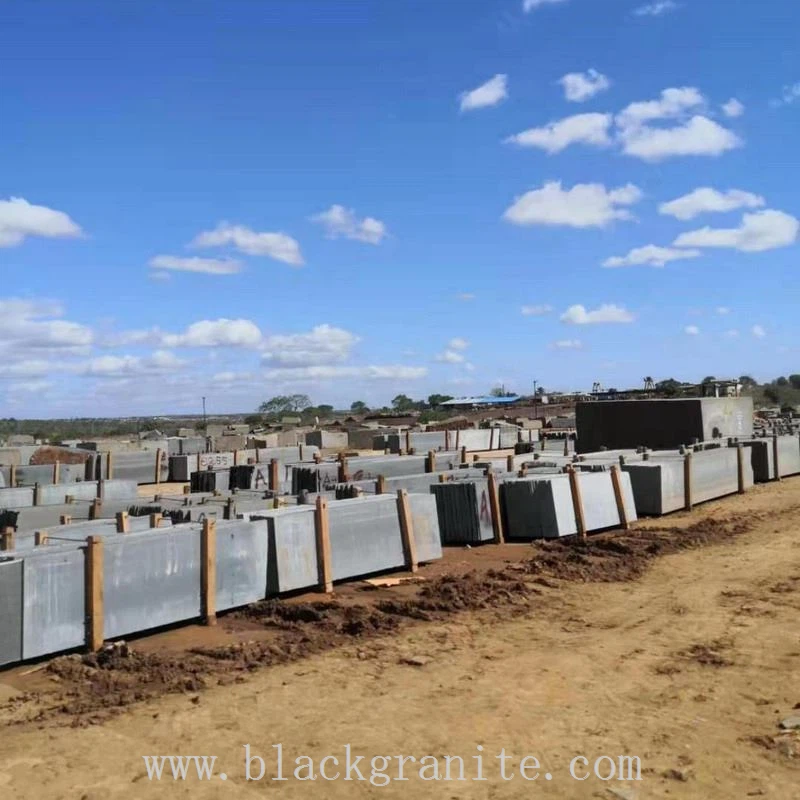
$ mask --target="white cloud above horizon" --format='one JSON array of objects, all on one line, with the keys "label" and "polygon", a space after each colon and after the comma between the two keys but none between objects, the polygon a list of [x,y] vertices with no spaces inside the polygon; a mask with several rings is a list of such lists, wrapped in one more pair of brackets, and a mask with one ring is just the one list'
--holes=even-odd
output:
[{"label": "white cloud above horizon", "polygon": [[633,216],[627,207],[639,201],[643,195],[637,187],[631,184],[608,190],[601,184],[577,184],[570,189],[564,190],[560,181],[546,182],[540,189],[531,190],[516,198],[514,202],[502,215],[505,220],[516,225],[568,226],[577,228],[604,227],[616,220],[631,220]]},{"label": "white cloud above horizon", "polygon": [[234,259],[220,259],[193,257],[179,257],[167,255],[157,255],[150,259],[147,266],[156,270],[179,271],[217,275],[229,275],[239,273],[242,268],[241,262]]},{"label": "white cloud above horizon", "polygon": [[553,306],[546,304],[540,304],[536,305],[523,305],[521,308],[521,314],[525,316],[542,316],[551,313],[553,310]]},{"label": "white cloud above horizon", "polygon": [[28,237],[55,238],[80,238],[84,235],[82,229],[65,213],[45,206],[35,205],[20,197],[11,197],[7,200],[0,200],[0,248],[20,246]]},{"label": "white cloud above horizon", "polygon": [[557,82],[562,86],[566,100],[572,102],[583,102],[610,88],[611,82],[608,77],[591,67],[584,73],[579,72],[566,74]]},{"label": "white cloud above horizon", "polygon": [[335,203],[326,211],[312,216],[311,221],[322,225],[326,232],[327,237],[332,239],[345,238],[378,246],[388,233],[385,223],[373,217],[365,217],[359,220],[354,210]]},{"label": "white cloud above horizon", "polygon": [[583,305],[577,304],[569,307],[560,317],[562,322],[575,325],[630,323],[635,320],[635,315],[624,308],[615,304],[604,304],[589,312]]},{"label": "white cloud above horizon", "polygon": [[257,232],[245,226],[221,222],[215,229],[199,233],[188,246],[195,248],[206,248],[231,246],[240,252],[253,256],[263,256],[295,266],[302,266],[304,262],[298,241],[283,232]]},{"label": "white cloud above horizon", "polygon": [[671,201],[660,204],[659,213],[663,215],[668,215],[684,221],[690,220],[703,213],[717,212],[721,213],[742,208],[759,208],[765,206],[765,199],[761,196],[738,189],[730,189],[724,193],[709,187],[702,187]]},{"label": "white cloud above horizon", "polygon": [[633,12],[635,16],[644,17],[658,17],[678,9],[679,5],[675,0],[654,0],[656,1],[637,7]]},{"label": "white cloud above horizon", "polygon": [[674,240],[674,246],[679,247],[706,248],[728,248],[750,253],[759,252],[790,246],[796,242],[800,231],[800,221],[785,212],[769,209],[757,212],[744,214],[739,228],[715,229],[708,227],[683,233]]},{"label": "white cloud above horizon", "polygon": [[583,144],[601,147],[610,146],[613,142],[609,135],[609,129],[612,122],[612,114],[586,113],[571,116],[557,121],[551,122],[541,127],[528,129],[506,138],[503,142],[525,147],[533,147],[541,149],[550,154],[555,154],[574,144]]},{"label": "white cloud above horizon", "polygon": [[507,74],[497,74],[483,84],[474,89],[463,92],[459,98],[461,112],[468,111],[489,107],[496,106],[508,97],[508,85]]},{"label": "white cloud above horizon", "polygon": [[661,247],[652,244],[632,249],[625,257],[611,257],[602,262],[602,266],[606,268],[614,268],[632,266],[647,265],[655,267],[663,267],[668,263],[674,261],[693,259],[701,256],[701,251],[694,249],[680,249]]},{"label": "white cloud above horizon", "polygon": [[737,118],[743,115],[745,111],[745,107],[743,103],[736,98],[732,98],[721,106],[724,115],[729,118]]},{"label": "white cloud above horizon", "polygon": [[528,13],[538,8],[549,5],[554,5],[566,2],[566,0],[523,0],[522,5],[522,9],[524,13]]},{"label": "white cloud above horizon", "polygon": [[315,326],[309,333],[273,335],[266,337],[262,344],[263,350],[262,359],[264,363],[279,366],[312,366],[344,361],[349,358],[355,345],[360,341],[359,337],[349,331],[326,324]]}]

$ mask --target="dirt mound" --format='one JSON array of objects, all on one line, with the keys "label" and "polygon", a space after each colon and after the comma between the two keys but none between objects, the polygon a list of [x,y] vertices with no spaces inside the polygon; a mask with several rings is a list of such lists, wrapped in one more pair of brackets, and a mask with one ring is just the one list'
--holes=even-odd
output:
[{"label": "dirt mound", "polygon": [[90,455],[89,451],[83,452],[77,452],[73,450],[50,446],[42,446],[35,451],[28,462],[32,465],[44,465],[53,464],[57,462],[64,464],[84,464]]}]

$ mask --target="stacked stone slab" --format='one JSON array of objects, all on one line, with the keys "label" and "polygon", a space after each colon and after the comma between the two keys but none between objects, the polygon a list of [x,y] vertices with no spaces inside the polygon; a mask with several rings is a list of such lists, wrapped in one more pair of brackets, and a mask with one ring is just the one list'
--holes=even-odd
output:
[{"label": "stacked stone slab", "polygon": [[[743,444],[750,450],[752,467],[755,482],[765,482],[800,473],[800,439],[796,436],[777,436],[777,443],[772,437],[747,441]],[[778,455],[778,473],[776,476],[775,463],[775,450],[776,446]]]}]

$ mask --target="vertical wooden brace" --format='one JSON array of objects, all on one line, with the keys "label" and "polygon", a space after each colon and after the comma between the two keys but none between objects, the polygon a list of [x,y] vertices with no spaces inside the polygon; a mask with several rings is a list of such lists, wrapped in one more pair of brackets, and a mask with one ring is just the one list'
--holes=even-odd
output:
[{"label": "vertical wooden brace", "polygon": [[578,536],[581,541],[585,541],[587,536],[587,530],[578,473],[573,467],[568,467],[568,473]]},{"label": "vertical wooden brace", "polygon": [[693,478],[692,459],[693,455],[691,450],[688,450],[684,457],[684,491],[685,501],[684,510],[691,511],[693,507]]},{"label": "vertical wooden brace", "polygon": [[499,495],[499,488],[496,476],[491,470],[488,475],[488,489],[490,510],[494,535],[494,542],[502,545],[505,541],[501,513]]},{"label": "vertical wooden brace", "polygon": [[622,488],[621,471],[618,465],[611,466],[611,479],[620,522],[620,528],[624,530],[628,530],[630,525],[624,500],[624,496]]},{"label": "vertical wooden brace", "polygon": [[376,486],[375,490],[376,494],[386,494],[386,478],[382,475],[378,475],[376,482]]},{"label": "vertical wooden brace", "polygon": [[156,451],[155,465],[154,482],[156,484],[160,484],[161,480],[161,465],[162,451],[159,447]]},{"label": "vertical wooden brace", "polygon": [[216,626],[216,521],[212,519],[204,519],[201,533],[201,612],[205,626]]},{"label": "vertical wooden brace", "polygon": [[397,495],[397,503],[398,515],[405,558],[405,564],[407,569],[412,572],[418,572],[418,566],[416,544],[413,528],[413,524],[407,490],[399,489]]},{"label": "vertical wooden brace", "polygon": [[744,461],[744,446],[739,442],[736,446],[737,450],[737,474],[738,494],[745,494]]},{"label": "vertical wooden brace", "polygon": [[97,651],[102,647],[104,639],[104,592],[103,577],[104,565],[103,536],[88,536],[85,553],[86,560],[85,569],[85,594],[87,625],[86,646],[91,651]]},{"label": "vertical wooden brace", "polygon": [[315,532],[317,556],[318,578],[319,589],[326,593],[332,593],[333,589],[328,502],[326,498],[319,496],[316,501],[315,514]]},{"label": "vertical wooden brace", "polygon": [[116,531],[120,534],[125,534],[130,532],[130,525],[128,513],[125,511],[120,511],[116,513]]}]

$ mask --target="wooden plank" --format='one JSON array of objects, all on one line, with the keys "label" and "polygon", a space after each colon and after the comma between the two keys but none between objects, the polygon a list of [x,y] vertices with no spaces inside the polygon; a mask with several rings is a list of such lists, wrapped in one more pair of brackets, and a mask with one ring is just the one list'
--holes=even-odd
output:
[{"label": "wooden plank", "polygon": [[63,525],[71,524],[72,522],[72,516],[70,515],[60,515],[60,524]]},{"label": "wooden plank", "polygon": [[36,531],[34,539],[35,546],[41,546],[47,543],[48,537],[46,533],[41,531]]},{"label": "wooden plank", "polygon": [[204,519],[201,533],[201,611],[204,624],[208,626],[216,626],[216,521],[212,519]]},{"label": "wooden plank", "polygon": [[586,541],[587,533],[584,510],[580,488],[578,472],[570,466],[568,470],[569,479],[578,536],[582,541]]},{"label": "wooden plank", "polygon": [[692,451],[688,450],[684,456],[684,491],[685,501],[684,510],[691,511],[693,507],[693,480],[692,457]]},{"label": "wooden plank", "polygon": [[502,545],[505,541],[501,513],[499,497],[499,488],[495,474],[489,470],[488,477],[488,489],[490,510],[494,535],[494,542]]},{"label": "wooden plank", "polygon": [[159,528],[163,517],[162,513],[157,512],[149,514],[149,528]]},{"label": "wooden plank", "polygon": [[507,472],[514,472],[515,467],[514,462],[514,455],[507,455],[507,462],[506,466],[507,468]]},{"label": "wooden plank", "polygon": [[349,481],[350,477],[348,469],[347,458],[341,454],[338,469],[338,481],[341,483],[345,483]]},{"label": "wooden plank", "polygon": [[491,429],[490,427],[490,433],[489,450],[493,450],[494,449],[494,445],[495,435],[496,428],[492,427]]},{"label": "wooden plank", "polygon": [[124,511],[120,511],[116,513],[116,530],[118,534],[125,534],[130,532],[130,526],[128,513]]},{"label": "wooden plank", "polygon": [[434,450],[430,450],[426,456],[425,465],[425,473],[432,473],[436,471],[436,455]]},{"label": "wooden plank", "polygon": [[405,434],[405,446],[406,454],[410,454],[411,450],[410,441],[410,429],[406,429]]},{"label": "wooden plank", "polygon": [[97,536],[89,536],[86,543],[85,593],[87,624],[87,635],[86,646],[91,651],[96,651],[102,648],[104,637],[104,595],[103,576],[104,564],[103,537]]},{"label": "wooden plank", "polygon": [[162,451],[159,447],[156,451],[155,465],[154,484],[160,484],[161,480],[161,461]]},{"label": "wooden plank", "polygon": [[54,485],[60,484],[60,463],[57,459],[53,465],[53,477],[52,481]]},{"label": "wooden plank", "polygon": [[466,446],[462,446],[460,449],[461,453],[461,464],[467,464],[467,450]]},{"label": "wooden plank", "polygon": [[397,493],[397,506],[406,567],[410,572],[418,572],[418,566],[416,546],[413,529],[413,524],[407,490],[401,489]]},{"label": "wooden plank", "polygon": [[738,494],[745,494],[744,461],[744,446],[739,442],[736,446],[737,448],[737,472]]},{"label": "wooden plank", "polygon": [[274,457],[270,462],[269,467],[269,489],[274,492],[278,493],[280,484],[279,477],[279,461]]},{"label": "wooden plank", "polygon": [[445,451],[449,451],[450,449],[450,432],[449,430],[445,430],[445,448],[444,446]]},{"label": "wooden plank", "polygon": [[328,502],[326,498],[319,496],[316,501],[315,512],[315,532],[318,573],[318,583],[320,591],[327,593],[333,593],[330,535]]},{"label": "wooden plank", "polygon": [[17,465],[13,464],[10,467],[10,488],[17,488]]},{"label": "wooden plank", "polygon": [[15,549],[15,529],[12,527],[6,527],[0,534],[0,551],[10,551]]},{"label": "wooden plank", "polygon": [[779,448],[778,435],[774,433],[772,445],[773,449],[773,458],[775,477],[775,481],[781,481],[780,469],[779,452]]},{"label": "wooden plank", "polygon": [[95,498],[92,502],[89,509],[89,519],[94,520],[99,519],[102,511],[102,502],[99,498]]},{"label": "wooden plank", "polygon": [[36,482],[33,489],[33,505],[38,507],[41,503],[41,488],[40,483]]},{"label": "wooden plank", "polygon": [[630,526],[625,505],[622,487],[621,472],[618,465],[613,465],[610,470],[613,489],[619,516],[620,524],[620,528],[624,530],[629,530]]},{"label": "wooden plank", "polygon": [[112,451],[108,451],[106,455],[106,478],[110,480],[113,479],[113,455]]},{"label": "wooden plank", "polygon": [[386,494],[386,478],[382,475],[378,475],[376,482],[376,486],[375,490],[376,494]]}]

